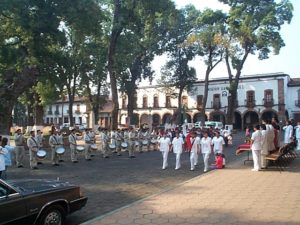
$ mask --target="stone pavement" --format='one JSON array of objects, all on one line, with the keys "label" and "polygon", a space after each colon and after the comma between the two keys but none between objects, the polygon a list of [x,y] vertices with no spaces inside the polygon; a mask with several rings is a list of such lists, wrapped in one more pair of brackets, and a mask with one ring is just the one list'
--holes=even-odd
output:
[{"label": "stone pavement", "polygon": [[228,168],[221,170],[215,170],[194,178],[181,184],[124,207],[84,223],[81,225],[109,225],[128,224],[132,225],[137,224],[194,225],[206,224],[225,225],[296,225],[300,224],[300,158],[294,160],[284,172],[280,172],[276,170],[272,170],[256,172],[251,171],[252,163],[248,163],[244,166],[241,160],[232,163]]}]

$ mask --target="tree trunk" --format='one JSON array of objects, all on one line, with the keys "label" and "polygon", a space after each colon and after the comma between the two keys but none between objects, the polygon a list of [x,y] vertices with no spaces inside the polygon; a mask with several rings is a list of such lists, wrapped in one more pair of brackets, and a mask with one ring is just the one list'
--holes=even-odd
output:
[{"label": "tree trunk", "polygon": [[11,120],[12,116],[12,112],[14,104],[16,103],[19,96],[25,91],[34,85],[38,76],[38,70],[34,67],[28,67],[24,68],[22,72],[17,72],[14,70],[9,70],[2,74],[0,88],[0,134],[7,135],[10,133]]},{"label": "tree trunk", "polygon": [[39,96],[35,91],[34,96],[34,124],[38,126],[42,126],[44,124],[43,117],[44,113],[44,109],[42,105],[41,106]]},{"label": "tree trunk", "polygon": [[209,77],[211,70],[210,71],[210,66],[207,66],[205,78],[204,85],[204,92],[203,99],[202,103],[203,101],[202,107],[200,112],[201,116],[201,124],[204,125],[205,123],[205,114],[207,102],[208,94],[208,87]]},{"label": "tree trunk", "polygon": [[178,108],[176,113],[174,114],[176,114],[176,118],[175,120],[177,125],[180,125],[182,121],[182,110],[183,112],[182,105],[182,97],[183,89],[185,89],[181,87],[180,89],[179,87],[178,103]]},{"label": "tree trunk", "polygon": [[[127,110],[129,125],[132,125],[133,118],[135,106],[136,106],[136,99],[135,94],[136,96],[136,90],[132,88],[130,92],[127,88],[128,103],[127,106]],[[133,84],[128,84],[131,85]]]},{"label": "tree trunk", "polygon": [[109,42],[108,55],[108,71],[110,78],[111,86],[111,90],[113,106],[112,113],[111,117],[112,117],[111,129],[117,129],[118,125],[118,113],[119,109],[118,96],[117,82],[116,75],[113,68],[114,66],[114,60],[117,42],[120,34],[122,30],[122,27],[119,21],[120,18],[121,0],[114,0],[114,14],[112,31]]}]

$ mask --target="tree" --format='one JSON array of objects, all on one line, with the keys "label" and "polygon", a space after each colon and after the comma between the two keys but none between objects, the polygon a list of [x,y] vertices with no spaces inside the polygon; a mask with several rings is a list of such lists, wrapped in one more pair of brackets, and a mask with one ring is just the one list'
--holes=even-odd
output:
[{"label": "tree", "polygon": [[231,7],[227,19],[227,35],[224,36],[224,46],[226,49],[225,61],[229,78],[229,85],[228,89],[229,93],[228,101],[227,124],[233,124],[234,111],[237,105],[237,91],[240,77],[244,65],[249,55],[258,53],[258,58],[262,60],[268,58],[272,50],[274,54],[279,54],[280,49],[285,45],[280,33],[281,26],[291,21],[293,8],[292,4],[287,0],[278,1],[272,0],[267,0],[263,1],[257,0],[249,0],[245,1],[241,0],[219,0],[222,2],[229,5]]},{"label": "tree", "polygon": [[208,93],[208,86],[209,78],[210,74],[217,65],[223,60],[224,52],[224,48],[222,45],[222,37],[225,31],[225,26],[226,14],[219,10],[215,11],[208,9],[202,12],[196,21],[195,31],[191,34],[187,41],[187,44],[197,44],[199,49],[198,53],[204,60],[206,67],[205,77],[204,82],[204,92],[202,104],[202,107],[200,111],[201,117],[201,123],[204,124],[205,120],[205,112],[207,103]]}]

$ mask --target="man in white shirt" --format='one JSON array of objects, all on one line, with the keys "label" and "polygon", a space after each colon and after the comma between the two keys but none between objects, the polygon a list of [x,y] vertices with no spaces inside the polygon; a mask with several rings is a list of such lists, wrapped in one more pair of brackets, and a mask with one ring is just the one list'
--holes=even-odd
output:
[{"label": "man in white shirt", "polygon": [[200,152],[200,138],[195,135],[197,135],[196,132],[192,132],[190,140],[191,144],[190,160],[191,168],[190,170],[192,171],[194,170],[196,165],[197,165],[198,159],[198,155]]},{"label": "man in white shirt", "polygon": [[168,154],[170,150],[171,144],[170,138],[168,138],[166,132],[165,132],[161,138],[159,140],[159,148],[162,154],[163,158],[163,164],[162,168],[163,170],[167,168],[168,164]]},{"label": "man in white shirt", "polygon": [[296,127],[295,128],[295,135],[297,143],[296,150],[299,151],[300,151],[300,122],[298,122]]},{"label": "man in white shirt", "polygon": [[212,141],[210,137],[208,136],[208,132],[204,132],[204,136],[202,138],[200,143],[201,145],[201,150],[204,162],[204,172],[207,172],[208,170],[209,165],[208,164],[209,157],[212,150]]},{"label": "man in white shirt", "polygon": [[31,170],[32,169],[38,169],[37,165],[37,161],[36,157],[39,146],[35,136],[35,132],[33,131],[30,132],[31,138],[30,136],[27,140],[27,145],[29,149],[30,163]]},{"label": "man in white shirt", "polygon": [[16,148],[15,146],[16,158],[16,164],[18,168],[19,168],[23,167],[23,163],[25,154],[25,146],[24,148],[25,140],[23,134],[21,133],[21,129],[18,129],[15,134],[15,140]]},{"label": "man in white shirt", "polygon": [[284,144],[288,144],[292,142],[293,140],[293,126],[292,126],[290,121],[286,121],[286,126],[283,127],[284,133]]},{"label": "man in white shirt", "polygon": [[71,155],[71,161],[74,163],[78,163],[77,155],[76,146],[77,148],[77,143],[76,130],[73,128],[71,131],[70,136],[69,134],[68,140],[70,145]]},{"label": "man in white shirt", "polygon": [[254,169],[253,167],[252,171],[259,171],[261,168],[261,159],[262,141],[262,135],[260,129],[260,125],[256,125],[254,128],[254,132],[252,133],[251,140],[251,147],[253,160],[254,164]]},{"label": "man in white shirt", "polygon": [[88,161],[92,160],[91,159],[90,153],[91,149],[91,145],[93,142],[92,138],[90,134],[90,130],[87,128],[85,131],[84,137],[85,145],[85,159]]},{"label": "man in white shirt", "polygon": [[181,165],[180,160],[180,156],[181,156],[184,144],[183,138],[181,137],[180,136],[179,132],[177,131],[175,136],[172,142],[172,148],[175,155],[176,153],[176,163],[175,170],[176,170],[180,169]]},{"label": "man in white shirt", "polygon": [[58,139],[57,132],[56,130],[53,130],[51,136],[49,138],[49,144],[51,148],[51,155],[52,165],[57,166],[59,166],[58,161],[59,161],[58,154],[57,155],[56,150],[60,144]]},{"label": "man in white shirt", "polygon": [[221,137],[219,131],[217,131],[216,134],[217,135],[213,137],[212,142],[214,154],[218,153],[223,154],[223,146],[225,143],[225,142],[222,136]]}]

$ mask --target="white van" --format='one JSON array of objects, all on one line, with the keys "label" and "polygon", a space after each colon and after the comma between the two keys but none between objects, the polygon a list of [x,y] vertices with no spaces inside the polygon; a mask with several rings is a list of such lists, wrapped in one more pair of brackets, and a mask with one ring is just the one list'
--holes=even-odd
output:
[{"label": "white van", "polygon": [[207,128],[211,127],[215,129],[219,129],[219,130],[223,128],[223,123],[218,121],[205,121],[205,127]]}]

